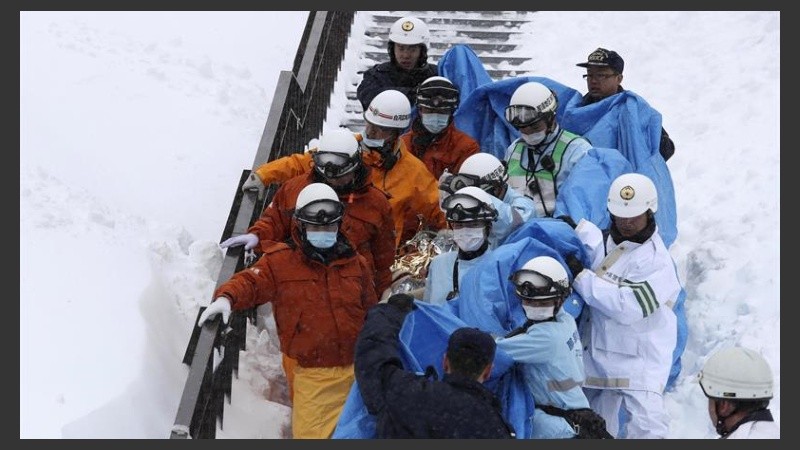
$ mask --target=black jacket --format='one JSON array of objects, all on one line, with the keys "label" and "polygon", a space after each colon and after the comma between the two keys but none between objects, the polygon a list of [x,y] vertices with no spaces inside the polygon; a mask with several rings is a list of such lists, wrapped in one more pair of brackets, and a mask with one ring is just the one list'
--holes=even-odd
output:
[{"label": "black jacket", "polygon": [[[659,151],[666,162],[674,154],[675,148],[674,143],[671,139],[668,134],[662,126],[661,133]],[[590,97],[588,93],[583,96],[582,106],[588,105],[596,102],[600,100]],[[622,92],[625,90],[619,85],[617,92]]]},{"label": "black jacket", "polygon": [[454,438],[458,439],[479,438],[514,438],[513,429],[503,418],[500,404],[494,394],[477,381],[454,375],[447,375],[440,381],[404,370],[398,349],[399,345],[398,334],[406,314],[394,305],[379,304],[369,310],[366,320],[357,340],[355,354],[355,376],[364,402],[369,413],[377,416],[376,434],[378,438]]},{"label": "black jacket", "polygon": [[397,90],[406,95],[413,108],[416,98],[416,88],[424,80],[438,74],[438,66],[434,64],[424,64],[409,71],[403,70],[391,62],[385,62],[376,65],[366,71],[361,82],[357,88],[357,96],[365,112],[371,102],[380,92],[391,89]]}]

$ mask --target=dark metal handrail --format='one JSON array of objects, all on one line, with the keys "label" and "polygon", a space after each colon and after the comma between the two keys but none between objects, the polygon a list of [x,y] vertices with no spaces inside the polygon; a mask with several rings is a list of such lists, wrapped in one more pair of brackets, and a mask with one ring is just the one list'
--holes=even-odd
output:
[{"label": "dark metal handrail", "polygon": [[[292,71],[282,71],[279,76],[269,113],[253,163],[253,169],[265,163],[294,152],[301,152],[309,140],[319,136],[329,104],[335,78],[339,70],[354,17],[354,11],[310,11],[296,55]],[[232,374],[238,371],[238,354],[244,347],[248,313],[233,313],[228,324],[221,328],[221,318],[206,322],[202,328],[194,327],[183,361],[190,368],[170,437],[170,439],[215,438],[217,422],[222,420],[225,396],[230,401]],[[244,233],[259,216],[264,206],[274,193],[276,186],[271,186],[264,198],[258,200],[256,192],[241,193],[241,186],[251,170],[244,170],[240,178],[226,225],[221,240]],[[217,288],[243,267],[243,250],[240,246],[227,249],[217,280]],[[215,353],[221,354],[217,368],[212,367]],[[198,317],[205,308],[201,308]]]}]

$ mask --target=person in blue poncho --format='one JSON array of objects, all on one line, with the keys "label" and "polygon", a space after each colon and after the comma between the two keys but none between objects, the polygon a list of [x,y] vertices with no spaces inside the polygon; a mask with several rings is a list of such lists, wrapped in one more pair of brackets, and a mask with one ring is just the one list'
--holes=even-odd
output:
[{"label": "person in blue poncho", "polygon": [[404,369],[400,353],[399,333],[406,316],[414,306],[414,298],[406,294],[395,294],[388,299],[386,304],[378,304],[369,311],[355,347],[355,375],[362,398],[369,413],[376,416],[376,438],[414,438],[489,439],[515,438],[514,428],[503,417],[500,402],[492,392],[482,384],[491,374],[496,348],[494,340],[488,333],[469,327],[458,328],[449,337],[443,364],[445,374],[442,380],[436,379],[435,370],[429,375],[418,375]]},{"label": "person in blue poncho", "polygon": [[[588,72],[582,76],[586,80],[588,92],[583,97],[581,105],[587,105],[597,102],[625,90],[621,85],[623,78],[624,60],[616,51],[599,48],[589,54],[586,62],[576,64],[577,66],[586,68]],[[662,126],[659,151],[666,162],[674,154],[675,148],[674,143]]]},{"label": "person in blue poncho", "polygon": [[559,126],[556,116],[558,101],[556,94],[545,85],[537,82],[528,82],[519,86],[514,92],[505,111],[505,119],[520,132],[521,136],[512,142],[506,150],[504,158],[508,165],[509,185],[520,193],[534,199],[536,217],[552,217],[556,207],[556,199],[560,185],[566,180],[572,169],[587,153],[592,147],[588,140]]},{"label": "person in blue poncho", "polygon": [[609,438],[603,419],[590,410],[588,401],[581,387],[584,379],[583,350],[575,319],[561,307],[571,292],[568,274],[564,266],[551,256],[536,256],[528,261],[518,270],[512,274],[510,281],[525,313],[527,319],[522,326],[497,339],[497,346],[522,365],[526,382],[534,398],[536,407],[532,420],[532,438],[544,439],[589,438]]},{"label": "person in blue poncho", "polygon": [[457,248],[436,256],[432,259],[428,268],[423,299],[431,304],[443,304],[457,296],[459,292],[459,284],[465,273],[480,262],[481,258],[493,247],[490,237],[493,227],[493,223],[497,220],[498,212],[492,204],[491,195],[474,186],[469,186],[458,190],[443,201],[442,205],[448,225],[453,230],[453,239]]},{"label": "person in blue poncho", "polygon": [[489,238],[490,246],[494,248],[502,244],[506,237],[534,216],[535,210],[534,200],[508,187],[508,177],[505,164],[492,154],[482,152],[471,156],[465,160],[459,172],[455,174],[446,173],[440,179],[439,189],[440,203],[443,203],[447,196],[464,187],[477,187],[489,194],[492,204],[497,211],[498,217],[492,228]]}]

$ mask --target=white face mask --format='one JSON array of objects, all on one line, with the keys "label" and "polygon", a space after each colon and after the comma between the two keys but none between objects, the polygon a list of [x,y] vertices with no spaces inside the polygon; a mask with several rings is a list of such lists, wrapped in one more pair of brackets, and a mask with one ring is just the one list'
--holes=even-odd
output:
[{"label": "white face mask", "polygon": [[424,127],[431,133],[436,134],[442,131],[448,124],[449,118],[449,114],[427,113],[421,115],[421,120]]},{"label": "white face mask", "polygon": [[546,135],[546,131],[541,131],[531,134],[527,134],[521,133],[521,137],[527,144],[531,145],[535,145],[539,144],[544,141]]},{"label": "white face mask", "polygon": [[553,306],[536,307],[534,306],[522,305],[525,312],[527,318],[532,320],[539,321],[547,320],[554,317],[554,311],[555,307]]},{"label": "white face mask", "polygon": [[371,139],[363,136],[362,140],[362,144],[366,147],[370,148],[371,149],[378,149],[382,148],[385,142],[385,139]]},{"label": "white face mask", "polygon": [[466,228],[458,228],[453,230],[453,239],[456,244],[462,251],[469,252],[474,251],[481,247],[485,239],[483,227],[477,228]]}]

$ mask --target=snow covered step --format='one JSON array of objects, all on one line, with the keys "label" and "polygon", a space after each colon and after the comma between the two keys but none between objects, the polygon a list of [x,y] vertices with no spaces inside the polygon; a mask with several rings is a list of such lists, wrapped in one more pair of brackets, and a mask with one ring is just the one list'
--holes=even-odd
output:
[{"label": "snow covered step", "polygon": [[341,124],[355,131],[363,130],[363,111],[356,94],[357,86],[364,72],[375,64],[388,61],[389,57],[386,48],[389,28],[397,19],[407,16],[417,17],[426,23],[430,31],[430,39],[428,52],[429,62],[437,63],[444,53],[455,45],[462,44],[469,45],[484,65],[490,77],[495,80],[527,74],[533,71],[532,59],[516,52],[518,45],[529,35],[521,29],[531,19],[533,12],[529,11],[377,11],[368,13],[369,19],[364,28],[364,33],[359,51],[360,58],[354,65],[358,82],[348,85],[345,94],[346,98],[344,103],[345,115]]}]

